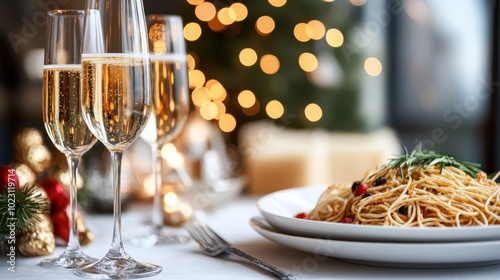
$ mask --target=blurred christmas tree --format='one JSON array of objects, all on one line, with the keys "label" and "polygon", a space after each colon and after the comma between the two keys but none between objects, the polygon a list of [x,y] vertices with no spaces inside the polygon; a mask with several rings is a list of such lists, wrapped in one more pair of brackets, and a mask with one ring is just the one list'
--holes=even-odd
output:
[{"label": "blurred christmas tree", "polygon": [[230,132],[245,122],[258,119],[277,119],[281,125],[294,128],[309,128],[320,127],[328,130],[363,131],[379,127],[384,120],[384,87],[382,67],[383,57],[383,24],[370,18],[375,13],[373,9],[385,9],[383,0],[372,6],[365,0],[293,0],[244,1],[220,0],[211,1],[187,0],[189,5],[184,14],[185,34],[190,54],[190,82],[193,89],[193,101],[205,118],[216,120],[223,131]]}]

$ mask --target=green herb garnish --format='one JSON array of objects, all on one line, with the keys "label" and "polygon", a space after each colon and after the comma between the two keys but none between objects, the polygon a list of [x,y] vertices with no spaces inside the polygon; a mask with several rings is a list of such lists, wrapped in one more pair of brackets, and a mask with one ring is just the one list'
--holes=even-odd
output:
[{"label": "green herb garnish", "polygon": [[425,168],[431,167],[436,165],[440,165],[440,172],[442,172],[443,168],[447,166],[451,166],[460,169],[472,178],[476,178],[477,174],[480,169],[480,164],[471,162],[465,162],[456,160],[453,156],[431,150],[422,151],[420,142],[411,153],[403,146],[405,153],[402,155],[389,160],[389,161],[383,168],[399,169],[402,177],[404,177],[403,169],[406,167],[409,173],[420,167]]}]

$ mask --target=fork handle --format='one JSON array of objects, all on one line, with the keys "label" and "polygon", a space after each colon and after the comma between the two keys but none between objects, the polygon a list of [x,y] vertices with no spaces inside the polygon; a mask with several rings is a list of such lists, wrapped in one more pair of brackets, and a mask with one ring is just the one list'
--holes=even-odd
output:
[{"label": "fork handle", "polygon": [[227,252],[232,253],[238,256],[247,260],[261,268],[279,277],[280,279],[285,280],[296,280],[297,278],[291,274],[281,270],[258,259],[232,246],[229,246],[226,250]]}]

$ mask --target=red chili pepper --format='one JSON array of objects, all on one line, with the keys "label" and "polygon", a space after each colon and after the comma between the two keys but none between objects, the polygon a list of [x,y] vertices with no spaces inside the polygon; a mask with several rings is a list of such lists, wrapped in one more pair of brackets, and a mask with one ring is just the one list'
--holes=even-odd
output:
[{"label": "red chili pepper", "polygon": [[305,212],[300,212],[296,214],[295,217],[296,218],[303,219],[307,217],[307,213]]}]

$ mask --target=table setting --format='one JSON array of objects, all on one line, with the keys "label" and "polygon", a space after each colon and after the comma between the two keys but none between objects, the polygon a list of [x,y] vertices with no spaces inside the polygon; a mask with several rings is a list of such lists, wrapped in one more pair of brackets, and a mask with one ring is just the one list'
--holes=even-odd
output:
[{"label": "table setting", "polygon": [[[500,265],[491,265],[471,267],[425,268],[404,268],[356,264],[352,262],[347,262],[315,253],[311,253],[278,244],[261,236],[250,224],[252,218],[261,215],[255,204],[261,196],[242,195],[206,214],[204,222],[225,239],[241,250],[272,265],[290,273],[299,279],[496,279],[500,274]],[[148,248],[136,246],[131,243],[126,244],[130,254],[145,261],[158,263],[164,267],[160,274],[148,279],[277,279],[272,274],[256,268],[248,262],[231,256],[211,257],[204,254],[192,239],[189,243]],[[15,279],[32,279],[36,277],[40,279],[83,279],[73,275],[72,271],[46,270],[37,264],[46,257],[29,258],[17,256]],[[83,247],[87,254],[97,256],[106,253],[111,227],[109,215],[86,215],[86,219],[95,236],[95,241]],[[124,238],[135,236],[146,231],[149,225],[148,216],[150,206],[138,204],[131,207],[123,216]],[[185,235],[189,234],[182,228],[168,228],[174,232]],[[61,254],[64,247],[57,247],[53,255]],[[7,270],[7,263],[3,260],[0,267],[2,271]],[[4,271],[1,275],[11,275]]]},{"label": "table setting", "polygon": [[[312,211],[322,193],[329,189],[330,185],[313,185],[294,188],[289,188],[263,195],[249,193],[239,188],[229,198],[225,192],[201,192],[197,194],[218,202],[210,207],[198,208],[191,218],[181,224],[162,226],[162,230],[176,236],[183,236],[186,241],[163,244],[147,244],[134,242],[135,238],[149,232],[153,223],[151,213],[152,203],[135,202],[128,206],[122,214],[123,243],[132,257],[161,266],[163,270],[149,279],[232,279],[236,277],[244,279],[468,279],[495,279],[499,276],[498,245],[498,226],[450,228],[439,228],[434,231],[423,228],[404,228],[369,226],[309,220],[297,215]],[[48,269],[39,265],[48,258],[47,254],[35,256],[25,256],[20,253],[14,253],[14,267],[5,256],[0,269],[14,273],[17,279],[31,279],[36,276],[41,279],[83,279],[73,274],[73,269]],[[88,256],[97,256],[105,254],[109,246],[108,241],[113,228],[112,217],[107,213],[83,212],[87,231],[91,233],[91,241],[83,243],[82,248]],[[233,248],[257,259],[250,261],[228,254],[206,253],[197,241],[200,236],[193,235],[189,229],[194,223],[208,227]],[[254,264],[263,262],[283,272],[289,278],[279,277]],[[65,246],[59,243],[48,255],[60,256],[65,252]],[[199,197],[195,201],[204,201]]]}]

